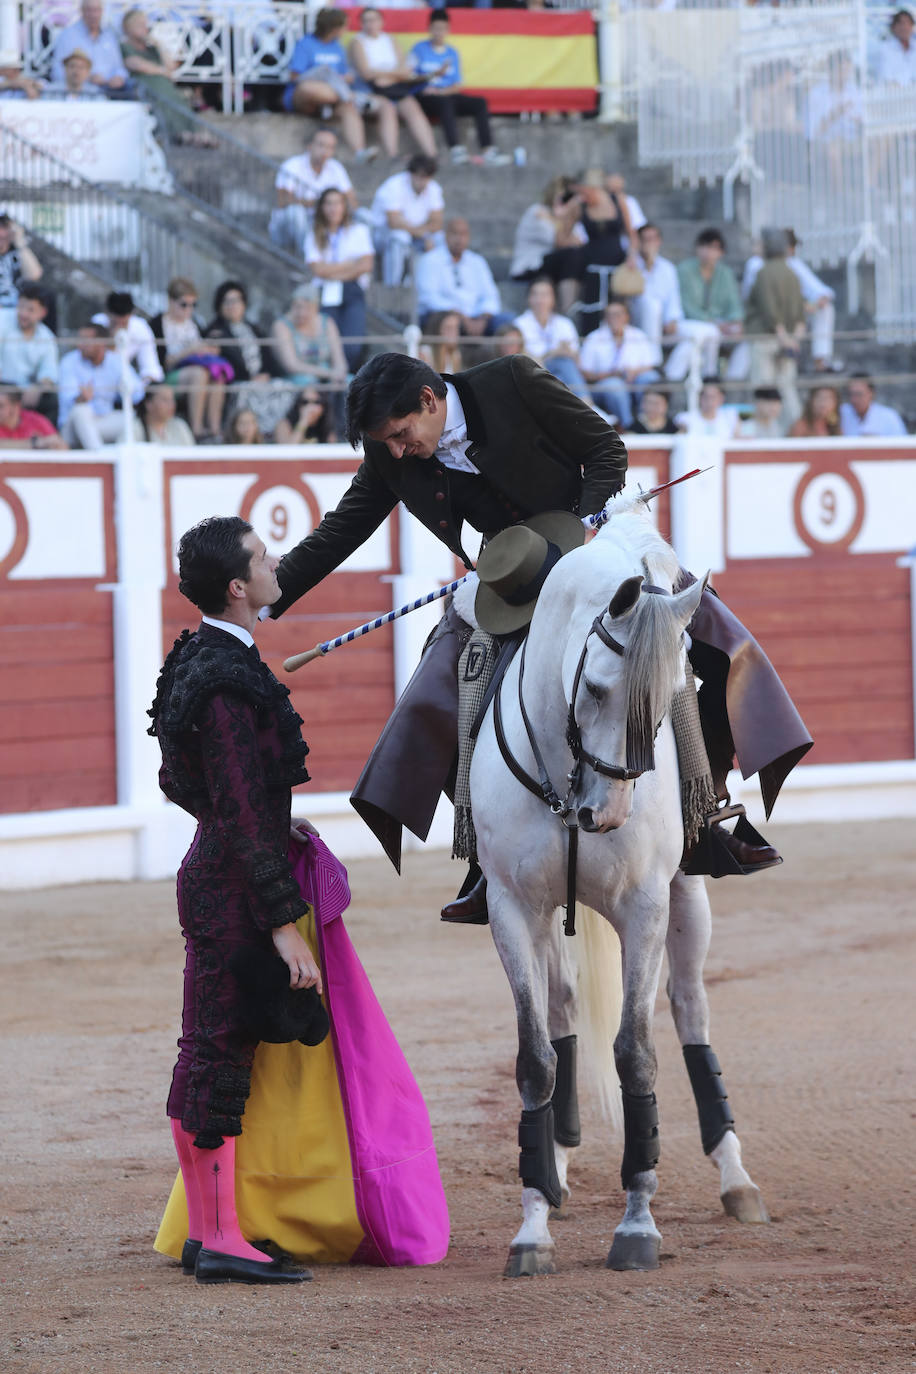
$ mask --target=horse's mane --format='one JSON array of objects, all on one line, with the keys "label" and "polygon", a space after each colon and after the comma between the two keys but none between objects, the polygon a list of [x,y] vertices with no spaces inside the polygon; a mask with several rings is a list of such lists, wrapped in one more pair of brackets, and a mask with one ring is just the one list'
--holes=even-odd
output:
[{"label": "horse's mane", "polygon": [[[627,696],[627,766],[634,769],[651,767],[652,747],[657,725],[670,708],[672,695],[683,679],[681,628],[666,597],[644,592],[626,616],[627,642],[624,658],[625,689]],[[657,532],[644,503],[637,499],[618,508],[597,538],[613,544],[631,560],[631,572],[641,572],[649,583],[670,590],[678,574],[679,562],[673,549]]]}]

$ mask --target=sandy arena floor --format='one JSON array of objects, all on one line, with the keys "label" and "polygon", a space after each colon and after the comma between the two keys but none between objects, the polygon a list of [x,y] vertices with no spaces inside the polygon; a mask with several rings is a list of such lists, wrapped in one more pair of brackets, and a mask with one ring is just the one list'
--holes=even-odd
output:
[{"label": "sandy arena floor", "polygon": [[914,1179],[914,824],[902,821],[861,826],[772,828],[787,863],[757,879],[711,884],[715,926],[708,971],[714,1034],[749,1167],[769,1203],[772,1225],[742,1228],[719,1208],[715,1172],[701,1152],[689,1086],[663,997],[657,1012],[662,1155],[655,1214],[663,1236],[661,1269],[651,1274],[614,1274],[602,1266],[621,1207],[618,1148],[590,1113],[570,1174],[574,1195],[568,1217],[553,1224],[560,1273],[551,1278],[505,1281],[500,1277],[507,1244],[518,1223],[514,1026],[508,987],[486,930],[440,926],[436,910],[455,890],[459,869],[440,853],[409,857],[400,882],[383,860],[354,862],[348,928],[428,1099],[453,1221],[452,1247],[444,1264],[423,1270],[321,1269],[304,1289],[200,1288],[150,1247],[175,1166],[163,1106],[174,1055],[181,955],[171,884],[66,887],[0,897],[3,1172],[0,1217],[0,1368],[15,1374],[139,1374],[156,1369],[201,1374],[523,1373],[704,1374],[749,1370],[772,1374],[901,1374],[914,1369],[916,1217]]}]

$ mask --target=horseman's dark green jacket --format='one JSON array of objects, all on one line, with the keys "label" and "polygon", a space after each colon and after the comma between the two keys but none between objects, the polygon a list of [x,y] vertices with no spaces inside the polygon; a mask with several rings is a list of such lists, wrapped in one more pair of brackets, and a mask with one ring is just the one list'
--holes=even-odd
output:
[{"label": "horseman's dark green jacket", "polygon": [[399,501],[470,568],[471,563],[460,541],[462,521],[489,535],[529,516],[558,508],[586,515],[599,510],[623,485],[627,464],[626,448],[616,432],[595,412],[544,369],[525,356],[514,356],[482,364],[447,379],[456,387],[464,411],[470,442],[466,455],[481,473],[480,477],[447,468],[436,459],[394,458],[384,444],[366,439],[364,460],[336,509],[326,515],[318,527],[283,558],[277,573],[284,596],[271,610],[275,617],[319,582],[370,537]]}]

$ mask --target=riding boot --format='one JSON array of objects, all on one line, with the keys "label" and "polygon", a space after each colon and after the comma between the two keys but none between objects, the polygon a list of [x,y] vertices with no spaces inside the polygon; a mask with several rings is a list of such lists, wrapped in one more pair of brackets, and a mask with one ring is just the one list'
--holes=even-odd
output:
[{"label": "riding boot", "polygon": [[473,863],[456,899],[442,908],[440,920],[448,923],[485,925],[489,923],[486,899],[487,884],[478,865]]},{"label": "riding boot", "polygon": [[[725,807],[720,810],[701,725],[694,677],[688,660],[686,664],[686,684],[673,698],[671,713],[679,764],[685,844],[680,866],[688,874],[705,874],[718,877],[731,873],[747,874],[781,863],[781,857],[746,820],[743,807]],[[725,829],[720,822],[738,817],[734,832]]]}]

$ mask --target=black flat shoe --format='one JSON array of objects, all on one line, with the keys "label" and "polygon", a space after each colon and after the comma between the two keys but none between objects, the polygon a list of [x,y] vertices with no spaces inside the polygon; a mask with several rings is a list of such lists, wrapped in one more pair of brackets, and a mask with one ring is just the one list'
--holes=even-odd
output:
[{"label": "black flat shoe", "polygon": [[469,892],[443,907],[441,911],[441,921],[449,923],[485,925],[489,923],[486,895],[487,881],[482,875]]},{"label": "black flat shoe", "polygon": [[264,1263],[201,1248],[197,1257],[195,1272],[197,1282],[203,1284],[235,1282],[250,1284],[288,1284],[309,1281],[314,1277],[309,1269],[292,1267],[280,1259]]},{"label": "black flat shoe", "polygon": [[195,1265],[197,1257],[202,1246],[202,1242],[198,1240],[187,1239],[184,1244],[181,1256],[181,1263],[182,1273],[186,1275],[193,1275],[195,1271]]}]

